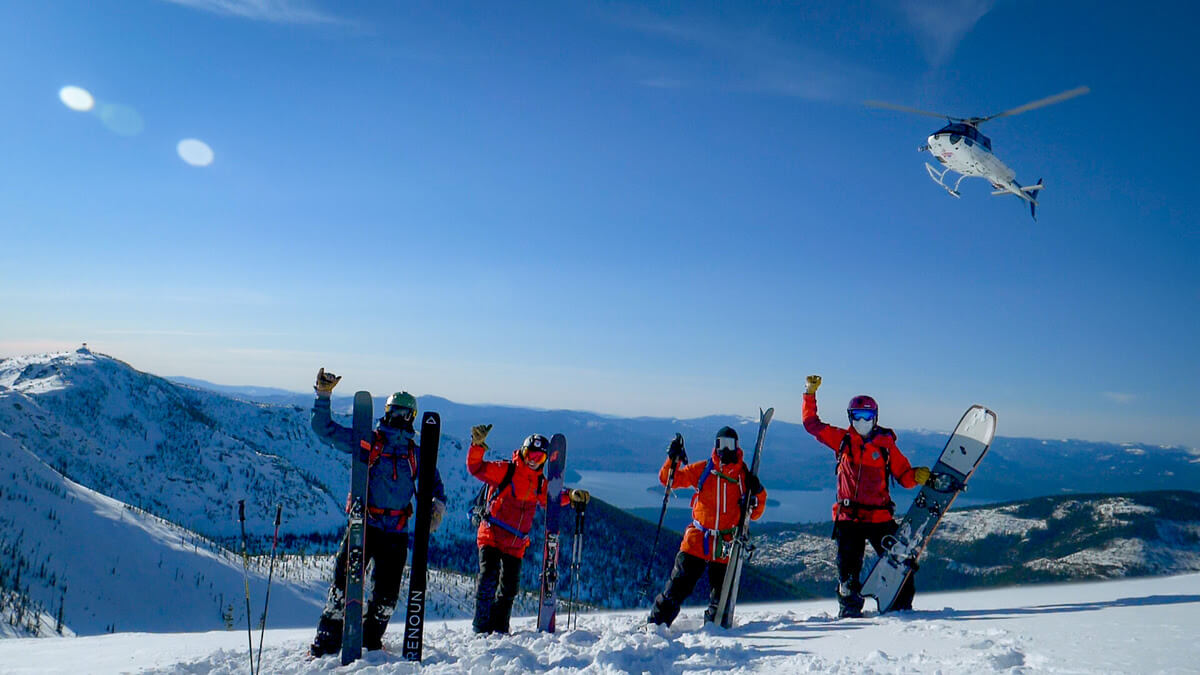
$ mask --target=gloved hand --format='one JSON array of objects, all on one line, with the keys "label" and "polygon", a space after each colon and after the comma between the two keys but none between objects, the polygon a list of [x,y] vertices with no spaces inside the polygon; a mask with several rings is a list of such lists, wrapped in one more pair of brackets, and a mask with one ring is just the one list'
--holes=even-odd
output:
[{"label": "gloved hand", "polygon": [[323,366],[318,373],[314,387],[317,394],[322,395],[326,397],[330,396],[333,389],[337,385],[341,378],[332,373],[325,373]]},{"label": "gloved hand", "polygon": [[576,505],[584,505],[590,502],[590,494],[588,491],[581,489],[572,489],[569,493],[569,498],[572,503]]},{"label": "gloved hand", "polygon": [[919,466],[913,469],[914,475],[914,479],[917,485],[924,485],[929,480],[931,472],[928,467]]},{"label": "gloved hand", "polygon": [[684,445],[684,440],[681,434],[677,433],[669,445],[668,450],[668,458],[673,462],[683,464],[687,464],[687,458]]},{"label": "gloved hand", "polygon": [[487,448],[486,438],[493,426],[492,424],[487,424],[485,425],[476,425],[471,428],[471,441],[472,445]]},{"label": "gloved hand", "polygon": [[805,380],[806,384],[805,394],[815,394],[822,383],[822,379],[820,375],[808,375]]},{"label": "gloved hand", "polygon": [[430,531],[433,532],[439,528],[445,515],[446,507],[445,503],[438,499],[434,499],[432,505],[433,506],[430,519]]}]

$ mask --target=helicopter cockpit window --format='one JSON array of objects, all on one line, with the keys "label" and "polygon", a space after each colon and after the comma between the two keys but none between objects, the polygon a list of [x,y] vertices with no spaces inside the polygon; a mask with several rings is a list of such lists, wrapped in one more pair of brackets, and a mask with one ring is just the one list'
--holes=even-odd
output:
[{"label": "helicopter cockpit window", "polygon": [[957,144],[962,137],[957,133],[950,133],[949,140],[951,144]]}]

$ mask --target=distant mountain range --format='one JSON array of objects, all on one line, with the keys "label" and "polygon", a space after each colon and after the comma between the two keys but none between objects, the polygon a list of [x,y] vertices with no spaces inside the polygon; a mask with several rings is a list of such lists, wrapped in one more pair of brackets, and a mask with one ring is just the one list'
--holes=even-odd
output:
[{"label": "distant mountain range", "polygon": [[[969,495],[972,500],[1006,501],[1046,495],[1100,493],[1135,490],[1193,489],[1200,485],[1200,449],[1074,440],[1050,440],[997,436],[982,469],[972,480]],[[748,411],[745,417],[727,415],[685,419],[643,417],[623,418],[578,411],[536,409],[494,405],[466,405],[435,396],[420,396],[420,406],[441,412],[444,428],[465,438],[471,424],[496,423],[492,436],[494,448],[513,448],[529,433],[565,433],[571,441],[572,468],[636,472],[659,471],[667,443],[677,431],[686,437],[690,456],[697,460],[706,454],[715,431],[725,424],[738,429],[744,445],[751,445],[757,425],[756,411]],[[767,488],[822,489],[832,487],[833,454],[805,431],[802,425],[777,420],[770,427],[760,473]],[[312,395],[258,387],[227,387],[187,378],[173,378],[181,383],[253,401],[311,407]],[[943,449],[948,434],[928,431],[900,429],[898,445],[914,464],[932,464]],[[825,406],[824,415],[829,423],[844,424],[844,415],[838,406]],[[350,391],[334,398],[336,408],[349,412]],[[999,411],[999,430],[1004,428],[1004,411]],[[945,425],[950,429],[958,420],[952,418]]]}]

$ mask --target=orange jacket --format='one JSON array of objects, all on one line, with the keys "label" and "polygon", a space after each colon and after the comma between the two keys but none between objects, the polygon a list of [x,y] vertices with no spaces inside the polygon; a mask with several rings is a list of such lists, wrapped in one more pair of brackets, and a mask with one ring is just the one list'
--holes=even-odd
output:
[{"label": "orange jacket", "polygon": [[[700,488],[693,496],[691,502],[693,521],[685,531],[681,547],[683,552],[708,561],[727,562],[731,544],[740,516],[740,500],[745,490],[754,488],[753,484],[748,487],[746,477],[750,472],[743,460],[743,453],[739,448],[734,464],[721,464],[716,450],[711,454],[712,470]],[[709,460],[677,467],[670,488],[688,487],[696,488],[705,472]],[[753,521],[759,519],[765,510],[767,494],[759,483],[758,491],[752,494],[750,516]],[[666,487],[671,463],[669,458],[660,470],[659,480]]]},{"label": "orange jacket", "polygon": [[[499,496],[494,493],[507,474],[509,461],[484,461],[485,446],[472,445],[469,449],[466,462],[469,473],[490,486],[487,496],[491,503],[489,518],[485,518],[477,532],[477,547],[489,546],[496,548],[508,555],[522,558],[530,542],[529,534],[537,507],[546,507],[548,481],[544,479],[541,472],[530,469],[520,457],[519,450],[513,452],[512,461],[516,466],[509,484]],[[570,504],[568,490],[564,488],[559,497],[561,506]]]},{"label": "orange jacket", "polygon": [[817,411],[816,394],[803,395],[803,423],[806,430],[837,453],[837,501],[832,508],[834,521],[847,520],[872,523],[885,522],[893,518],[894,505],[891,500],[888,486],[887,465],[897,481],[905,488],[916,487],[914,472],[909,461],[896,446],[894,431],[879,426],[865,439],[852,428],[846,429],[826,424],[820,420]]}]

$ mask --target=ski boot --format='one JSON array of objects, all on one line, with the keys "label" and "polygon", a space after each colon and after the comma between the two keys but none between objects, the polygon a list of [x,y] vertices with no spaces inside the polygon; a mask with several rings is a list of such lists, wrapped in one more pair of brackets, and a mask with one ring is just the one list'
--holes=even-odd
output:
[{"label": "ski boot", "polygon": [[316,637],[310,646],[309,652],[311,657],[316,658],[340,652],[341,648],[343,629],[343,621],[322,617],[319,623]]}]

